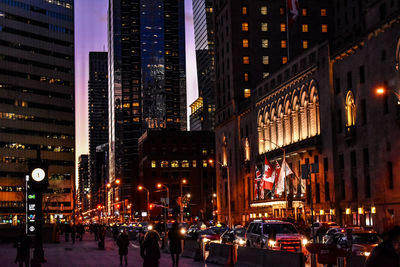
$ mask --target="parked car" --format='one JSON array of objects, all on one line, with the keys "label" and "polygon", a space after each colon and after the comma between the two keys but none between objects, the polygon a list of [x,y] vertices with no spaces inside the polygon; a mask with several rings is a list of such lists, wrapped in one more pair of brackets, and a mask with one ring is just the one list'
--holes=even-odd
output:
[{"label": "parked car", "polygon": [[314,222],[311,227],[311,236],[316,235],[322,236],[329,228],[340,228],[340,227],[337,223],[333,222]]},{"label": "parked car", "polygon": [[343,234],[338,240],[338,245],[342,247],[346,247],[351,243],[351,253],[355,255],[363,256],[368,257],[370,254],[373,248],[377,246],[382,242],[382,238],[374,231],[360,230],[353,230],[351,235],[353,239],[349,243],[346,234]]},{"label": "parked car", "polygon": [[236,244],[242,246],[243,246],[246,244],[245,237],[246,229],[242,227],[240,228],[234,228],[236,229],[226,231],[221,237],[221,243],[226,244]]},{"label": "parked car", "polygon": [[255,220],[249,224],[245,234],[246,246],[251,247],[264,248],[268,248],[276,250],[297,251],[301,251],[308,252],[303,248],[308,241],[305,237],[299,234],[297,230],[292,223],[281,221],[269,220],[265,221],[259,220]]},{"label": "parked car", "polygon": [[326,232],[324,236],[322,238],[322,243],[326,244],[328,240],[338,233],[344,233],[346,232],[345,228],[329,228]]}]

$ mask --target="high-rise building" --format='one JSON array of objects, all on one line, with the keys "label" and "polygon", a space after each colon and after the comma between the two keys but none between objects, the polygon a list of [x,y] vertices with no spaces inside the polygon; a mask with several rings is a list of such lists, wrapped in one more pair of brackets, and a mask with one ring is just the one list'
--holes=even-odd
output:
[{"label": "high-rise building", "polygon": [[88,211],[91,205],[91,198],[92,194],[90,194],[89,172],[89,165],[88,158],[89,158],[87,154],[83,154],[79,156],[78,163],[78,186],[77,199],[78,207],[77,207],[80,212]]},{"label": "high-rise building", "polygon": [[132,184],[137,178],[138,140],[143,132],[147,129],[161,128],[186,130],[186,93],[185,70],[185,43],[184,0],[140,0],[130,1],[110,0],[108,15],[109,75],[109,177],[112,184],[117,178],[121,180],[121,184],[111,190],[114,198],[126,199],[132,196]]},{"label": "high-rise building", "polygon": [[[89,112],[89,182],[90,192],[93,196],[102,185],[100,177],[96,175],[96,147],[108,142],[108,66],[108,61],[107,52],[89,52],[89,75],[88,90]],[[92,205],[97,205],[96,201],[92,201]]]},{"label": "high-rise building", "polygon": [[74,0],[53,1],[33,0],[1,0],[0,5],[0,147],[1,152],[0,165],[0,222],[20,222],[25,219],[24,197],[25,177],[28,173],[28,162],[36,157],[38,149],[42,160],[48,161],[49,189],[50,194],[45,197],[46,201],[43,206],[45,210],[45,219],[52,221],[56,217],[70,219],[73,211],[75,144],[74,79]]},{"label": "high-rise building", "polygon": [[215,72],[214,49],[214,27],[212,15],[213,15],[212,0],[193,0],[193,16],[196,54],[198,87],[198,92],[199,98],[194,101],[190,106],[191,107],[190,124],[190,130],[214,130],[215,104]]}]

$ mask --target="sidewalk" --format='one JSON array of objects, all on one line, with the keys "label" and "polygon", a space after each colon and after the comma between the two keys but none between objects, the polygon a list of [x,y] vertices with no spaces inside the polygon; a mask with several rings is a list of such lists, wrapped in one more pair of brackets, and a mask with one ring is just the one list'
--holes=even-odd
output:
[{"label": "sidewalk", "polygon": [[[67,267],[78,266],[115,267],[119,266],[119,261],[118,248],[115,243],[111,238],[106,238],[105,250],[99,250],[97,247],[97,241],[94,241],[94,236],[89,233],[85,233],[83,241],[77,241],[73,245],[71,241],[69,242],[65,242],[62,236],[60,244],[44,244],[45,257],[48,261],[41,266],[54,266]],[[13,244],[0,244],[0,266],[4,267],[13,266],[18,266],[14,262],[16,254],[16,250],[13,246]],[[143,265],[143,261],[140,255],[140,248],[135,244],[131,244],[128,253],[128,266],[137,266],[139,267]],[[194,262],[193,259],[187,258],[181,258],[179,265],[181,267],[199,267],[203,266],[212,267],[218,265],[209,264],[205,264],[202,262]],[[168,266],[172,266],[171,259],[169,254],[161,253],[160,267]]]}]

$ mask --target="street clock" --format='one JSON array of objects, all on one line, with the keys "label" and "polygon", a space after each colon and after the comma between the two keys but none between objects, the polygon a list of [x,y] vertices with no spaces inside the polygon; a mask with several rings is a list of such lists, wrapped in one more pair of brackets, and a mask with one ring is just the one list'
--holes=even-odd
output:
[{"label": "street clock", "polygon": [[45,177],[46,176],[45,171],[41,168],[36,168],[32,171],[31,175],[32,179],[37,182],[41,182]]}]

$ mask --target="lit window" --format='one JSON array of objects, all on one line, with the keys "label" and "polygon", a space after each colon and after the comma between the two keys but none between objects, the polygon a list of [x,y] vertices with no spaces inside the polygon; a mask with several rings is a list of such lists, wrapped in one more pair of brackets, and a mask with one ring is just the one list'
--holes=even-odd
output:
[{"label": "lit window", "polygon": [[249,64],[249,56],[243,56],[243,64]]},{"label": "lit window", "polygon": [[263,56],[262,59],[262,63],[265,64],[269,64],[269,56]]},{"label": "lit window", "polygon": [[281,40],[281,48],[286,48],[287,46],[287,41],[285,40]]},{"label": "lit window", "polygon": [[303,49],[307,49],[308,47],[308,41],[307,40],[303,40],[302,43],[302,45]]},{"label": "lit window", "polygon": [[321,16],[327,16],[327,10],[323,8],[322,10],[321,8]]},{"label": "lit window", "polygon": [[307,8],[302,8],[302,16],[307,16]]},{"label": "lit window", "polygon": [[262,39],[262,48],[268,48],[268,39]]},{"label": "lit window", "polygon": [[249,81],[249,74],[248,73],[244,73],[244,81],[247,81],[245,82]]},{"label": "lit window", "polygon": [[207,160],[203,160],[203,167],[207,167]]},{"label": "lit window", "polygon": [[261,23],[261,31],[265,31],[264,32],[268,31],[268,23],[263,23],[265,22]]},{"label": "lit window", "polygon": [[286,64],[288,60],[289,59],[285,56],[286,57],[282,57],[282,64]]},{"label": "lit window", "polygon": [[195,167],[193,168],[197,167],[197,162],[198,161],[194,160],[192,162],[192,167]]},{"label": "lit window", "polygon": [[152,168],[156,168],[156,161],[154,160],[151,161],[151,166]]},{"label": "lit window", "polygon": [[205,156],[207,155],[207,150],[202,150],[202,155]]},{"label": "lit window", "polygon": [[247,15],[247,6],[242,6],[242,13],[243,15]]},{"label": "lit window", "polygon": [[286,32],[286,24],[280,24],[280,31],[282,32]]},{"label": "lit window", "polygon": [[302,24],[302,32],[308,32],[308,24]]},{"label": "lit window", "polygon": [[285,8],[281,7],[280,8],[280,14],[281,16],[285,15]]},{"label": "lit window", "polygon": [[264,79],[268,77],[269,76],[269,72],[263,72],[262,76],[263,78]]},{"label": "lit window", "polygon": [[244,98],[249,98],[251,96],[251,92],[250,89],[244,89]]},{"label": "lit window", "polygon": [[248,31],[249,26],[247,22],[243,22],[242,25],[242,31]]},{"label": "lit window", "polygon": [[161,168],[168,168],[168,161],[162,161],[161,164]]},{"label": "lit window", "polygon": [[267,6],[261,6],[261,10],[259,11],[261,11],[261,15],[267,15]]},{"label": "lit window", "polygon": [[346,100],[346,104],[345,109],[346,107],[346,113],[347,121],[346,126],[354,126],[356,121],[356,107],[354,97],[352,91],[350,91],[347,93]]},{"label": "lit window", "polygon": [[171,162],[171,167],[174,168],[178,168],[179,166],[179,162],[176,160],[175,160]]},{"label": "lit window", "polygon": [[188,168],[189,166],[189,162],[187,160],[183,160],[182,163],[181,162],[183,168]]},{"label": "lit window", "polygon": [[326,24],[322,24],[321,27],[322,32],[326,33],[327,31],[328,33],[328,26]]},{"label": "lit window", "polygon": [[249,47],[249,43],[248,39],[243,39],[242,42],[242,47],[244,48],[248,48]]}]

